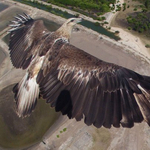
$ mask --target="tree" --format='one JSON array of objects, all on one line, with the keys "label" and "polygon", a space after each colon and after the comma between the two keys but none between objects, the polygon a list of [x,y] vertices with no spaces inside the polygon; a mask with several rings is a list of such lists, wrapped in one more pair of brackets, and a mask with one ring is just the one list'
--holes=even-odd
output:
[{"label": "tree", "polygon": [[101,9],[102,12],[106,12],[110,11],[110,9],[108,5],[106,4],[102,4]]},{"label": "tree", "polygon": [[149,0],[146,0],[145,2],[145,6],[148,10],[149,6]]},{"label": "tree", "polygon": [[145,30],[142,28],[141,28],[137,31],[141,33]]}]

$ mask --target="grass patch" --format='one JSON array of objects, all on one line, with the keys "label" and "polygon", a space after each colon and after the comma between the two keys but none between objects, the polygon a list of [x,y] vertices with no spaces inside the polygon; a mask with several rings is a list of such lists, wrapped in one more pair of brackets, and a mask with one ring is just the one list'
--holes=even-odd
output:
[{"label": "grass patch", "polygon": [[64,128],[63,131],[64,132],[68,129],[66,128]]},{"label": "grass patch", "polygon": [[55,137],[59,138],[61,136],[58,135]]},{"label": "grass patch", "polygon": [[[64,128],[64,129],[60,131],[60,135],[61,134],[65,132],[66,132],[67,128]],[[58,138],[60,137],[59,134],[55,136]]]},{"label": "grass patch", "polygon": [[150,44],[146,44],[145,46],[146,48],[150,48]]}]

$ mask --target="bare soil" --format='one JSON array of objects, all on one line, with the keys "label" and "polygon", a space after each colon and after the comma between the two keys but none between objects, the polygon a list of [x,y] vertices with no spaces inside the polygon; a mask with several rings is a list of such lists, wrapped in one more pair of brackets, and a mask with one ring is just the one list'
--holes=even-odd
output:
[{"label": "bare soil", "polygon": [[[129,32],[138,37],[140,37],[140,39],[144,42],[142,43],[149,44],[150,44],[150,37],[148,37],[144,34],[139,33],[135,31],[131,30],[130,31],[127,29],[129,25],[128,24],[126,19],[129,15],[133,15],[132,16],[137,13],[137,12],[141,10],[142,9],[138,6],[142,4],[141,3],[137,1],[129,0],[124,0],[125,3],[131,7],[127,8],[126,9],[125,11],[121,11],[118,13],[117,14],[112,20],[110,25],[114,27],[118,27],[123,29],[128,32]],[[134,11],[135,6],[136,7],[138,8],[137,11]]]}]

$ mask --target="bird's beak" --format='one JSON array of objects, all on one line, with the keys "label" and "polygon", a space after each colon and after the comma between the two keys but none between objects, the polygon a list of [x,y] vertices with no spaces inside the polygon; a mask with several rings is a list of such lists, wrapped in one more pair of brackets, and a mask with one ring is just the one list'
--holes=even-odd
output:
[{"label": "bird's beak", "polygon": [[82,22],[82,18],[76,18],[75,22],[78,23]]}]

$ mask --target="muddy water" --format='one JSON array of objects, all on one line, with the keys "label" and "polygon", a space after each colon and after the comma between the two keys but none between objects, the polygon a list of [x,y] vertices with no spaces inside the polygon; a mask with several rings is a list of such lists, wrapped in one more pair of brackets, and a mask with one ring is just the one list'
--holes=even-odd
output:
[{"label": "muddy water", "polygon": [[38,100],[37,106],[35,110],[31,115],[30,117],[27,117],[23,119],[18,117],[15,112],[15,104],[13,99],[13,95],[12,91],[13,85],[12,85],[0,91],[0,147],[17,149],[30,146],[37,142],[40,142],[42,139],[42,137],[59,116],[59,114],[55,112],[55,110],[51,108],[48,104],[46,104],[44,100]]},{"label": "muddy water", "polygon": [[10,9],[4,13],[0,16],[0,31],[4,30],[9,24],[10,21],[13,20],[14,16],[17,14],[19,14],[24,12],[26,12],[16,7],[14,7]]},{"label": "muddy water", "polygon": [[[56,110],[49,108],[51,107],[47,104],[46,104],[44,100],[38,100],[38,102],[37,106],[35,110],[30,117],[24,118],[25,119],[18,118],[18,117],[15,112],[15,104],[13,99],[13,95],[12,91],[13,85],[11,85],[1,91],[0,92],[0,147],[4,148],[15,149],[21,149],[32,145],[36,143],[41,141],[43,136],[46,132],[56,120],[59,116],[60,115],[54,111]],[[15,8],[12,9],[7,11],[6,14],[1,16],[0,19],[1,20],[0,25],[0,31],[6,28],[7,24],[8,25],[10,20],[13,20],[13,16],[20,13],[25,12],[20,9],[17,8],[13,9]],[[43,20],[45,25],[48,29],[52,31],[56,30],[56,29],[60,26],[55,23],[43,18],[39,18]],[[3,52],[1,48],[0,49],[0,64],[4,59],[5,57]],[[8,34],[7,36],[3,37],[3,39],[8,45],[9,36]]]},{"label": "muddy water", "polygon": [[0,12],[4,10],[9,7],[9,6],[2,3],[0,3]]}]

